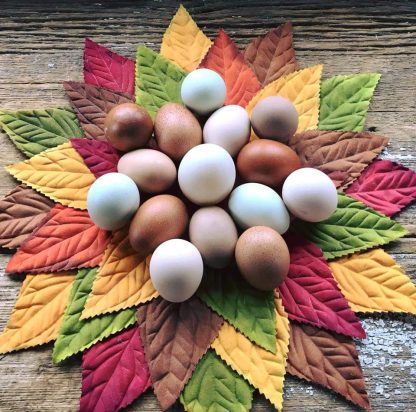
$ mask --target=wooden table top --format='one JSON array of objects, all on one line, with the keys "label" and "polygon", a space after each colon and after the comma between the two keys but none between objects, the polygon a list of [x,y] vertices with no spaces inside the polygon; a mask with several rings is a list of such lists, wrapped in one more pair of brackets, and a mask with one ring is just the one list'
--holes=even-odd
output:
[{"label": "wooden table top", "polygon": [[[415,69],[416,47],[416,3],[403,1],[376,2],[372,1],[294,1],[199,0],[182,2],[206,34],[213,38],[218,29],[224,28],[241,47],[254,37],[289,19],[293,22],[295,47],[301,68],[323,62],[325,79],[339,73],[380,72],[382,76],[369,111],[366,128],[389,137],[391,142],[381,156],[416,169],[415,143],[416,139],[416,82]],[[87,36],[124,55],[133,57],[137,46],[143,43],[157,51],[165,30],[179,3],[175,1],[65,1],[1,0],[0,5],[0,107],[8,109],[38,108],[68,105],[62,86],[64,80],[82,80],[82,59],[83,39]],[[416,321],[414,317],[399,315],[362,316],[368,338],[357,344],[372,405],[374,411],[416,411]],[[0,357],[0,411],[72,411],[77,409],[80,392],[80,357],[60,366],[52,365],[50,345],[43,347]],[[348,411],[356,409],[339,397],[306,382],[286,377],[284,411]],[[385,248],[415,281],[416,238],[413,234]],[[0,328],[4,327],[15,301],[21,281],[8,276],[1,276],[0,281]],[[0,134],[0,166],[23,160],[23,155],[14,147],[5,134]],[[149,392],[127,409],[143,412],[159,410],[154,396]],[[395,219],[414,233],[414,214],[416,210],[414,205],[401,213]],[[17,184],[1,167],[0,173],[0,196],[5,194]],[[273,411],[268,402],[256,394],[253,411]],[[10,256],[4,250],[0,257],[1,275]]]}]

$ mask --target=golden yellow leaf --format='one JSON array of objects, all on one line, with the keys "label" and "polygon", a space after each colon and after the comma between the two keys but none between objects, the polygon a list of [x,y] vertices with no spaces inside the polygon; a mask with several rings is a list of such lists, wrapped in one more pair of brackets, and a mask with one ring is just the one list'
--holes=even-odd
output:
[{"label": "golden yellow leaf", "polygon": [[416,286],[404,273],[400,267],[393,258],[381,249],[375,249],[368,252],[355,254],[350,257],[340,259],[329,263],[334,276],[344,295],[347,299],[354,312],[402,312],[416,314]]},{"label": "golden yellow leaf", "polygon": [[191,71],[197,68],[210,47],[212,43],[209,39],[198,27],[192,18],[184,7],[181,4],[178,10],[171,22],[163,37],[160,52],[161,55],[169,59],[187,71]]},{"label": "golden yellow leaf", "polygon": [[75,272],[61,272],[58,274],[45,274],[27,275],[23,283],[17,300],[15,306],[4,331],[0,336],[0,353],[4,353],[35,346],[47,343],[57,338],[59,330],[68,301],[72,285],[75,278]]},{"label": "golden yellow leaf", "polygon": [[94,176],[84,162],[82,158],[69,142],[43,152],[25,161],[7,167],[7,171],[17,179],[45,195],[53,200],[66,206],[81,209],[86,209],[86,200],[88,191],[90,187],[95,180]]},{"label": "golden yellow leaf", "polygon": [[287,356],[289,340],[289,322],[280,299],[277,295],[275,299],[277,336],[276,343],[276,353],[274,354],[256,345],[239,332],[232,327],[228,322],[224,322],[218,336],[212,344],[212,347],[221,358],[233,369],[242,376],[262,393],[279,411],[282,410],[283,394],[283,388]]},{"label": "golden yellow leaf", "polygon": [[105,253],[96,277],[93,284],[92,291],[88,299],[84,310],[82,314],[81,319],[89,318],[98,315],[113,312],[135,306],[148,301],[158,296],[150,279],[149,266],[150,257],[144,260],[138,257],[138,255],[131,247],[129,242],[127,228],[114,233],[113,237]]}]

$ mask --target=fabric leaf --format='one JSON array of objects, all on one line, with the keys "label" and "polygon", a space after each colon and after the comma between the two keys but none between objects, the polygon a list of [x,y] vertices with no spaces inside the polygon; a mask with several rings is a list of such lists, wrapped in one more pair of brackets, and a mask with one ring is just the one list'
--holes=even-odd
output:
[{"label": "fabric leaf", "polygon": [[84,134],[80,126],[77,118],[74,112],[67,108],[54,108],[53,109],[23,110],[15,112],[0,111],[0,127],[6,132],[18,149],[22,151],[26,156],[31,157],[38,154],[47,149],[53,148],[66,142],[69,137],[82,137]]},{"label": "fabric leaf", "polygon": [[221,317],[214,313],[195,296],[182,303],[172,303],[159,298],[139,307],[137,311],[140,332],[155,394],[162,409],[166,410],[175,403],[192,374],[198,362],[206,352],[210,345],[217,335],[223,321]]},{"label": "fabric leaf", "polygon": [[267,33],[252,40],[246,47],[244,52],[244,56],[246,60],[251,66],[262,85],[266,85],[281,77],[296,71],[298,67],[293,46],[293,39],[292,26],[291,22],[287,22],[271,30]]},{"label": "fabric leaf", "polygon": [[245,107],[254,95],[260,90],[261,86],[255,74],[245,61],[243,56],[235,44],[225,32],[224,30],[220,30],[215,40],[213,45],[199,67],[214,70],[223,77],[227,90],[225,105],[236,104]]},{"label": "fabric leaf", "polygon": [[363,74],[345,75],[338,75],[321,82],[320,104],[319,129],[324,130],[339,130],[354,131],[358,132],[363,131],[366,117],[370,102],[381,75],[376,73],[361,73]]},{"label": "fabric leaf", "polygon": [[0,353],[5,353],[17,350],[44,344],[56,339],[63,316],[67,304],[74,278],[74,273],[57,273],[52,274],[27,275],[23,283],[18,297],[12,313],[4,331],[0,336]]},{"label": "fabric leaf", "polygon": [[351,338],[336,334],[308,325],[292,323],[290,334],[290,349],[288,355],[287,372],[292,375],[323,386],[339,394],[367,411],[370,407],[366,391],[365,384],[354,341]]}]

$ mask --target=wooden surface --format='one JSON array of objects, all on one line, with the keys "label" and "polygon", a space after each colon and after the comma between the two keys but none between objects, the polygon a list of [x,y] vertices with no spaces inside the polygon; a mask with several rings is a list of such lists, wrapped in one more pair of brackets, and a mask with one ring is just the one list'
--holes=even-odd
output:
[{"label": "wooden surface", "polygon": [[[401,1],[376,2],[370,1],[327,2],[299,1],[184,1],[185,5],[206,34],[213,38],[219,28],[224,27],[241,48],[252,38],[290,18],[294,23],[296,53],[301,67],[321,63],[325,63],[324,78],[339,74],[374,71],[382,74],[367,120],[367,129],[390,137],[390,144],[381,157],[400,162],[415,169],[416,108],[415,73],[416,43],[416,3]],[[55,1],[0,0],[0,107],[10,109],[59,106],[67,104],[61,84],[63,80],[82,80],[82,40],[87,36],[123,54],[133,57],[137,46],[143,43],[157,50],[163,33],[178,5],[177,1]],[[405,315],[364,317],[364,325],[369,337],[358,345],[373,411],[416,411],[416,320]],[[50,346],[0,357],[0,411],[72,411],[77,409],[80,392],[80,358],[61,366],[52,365]],[[314,386],[288,377],[285,386],[285,411],[349,411],[355,409],[340,398]],[[414,260],[416,251],[416,237],[411,235],[386,248],[406,270],[412,278],[416,279]],[[20,280],[3,275],[0,279],[0,328],[5,325],[19,289]],[[4,134],[0,134],[0,165],[4,166],[23,158]],[[154,395],[149,393],[127,409],[131,411],[159,411]],[[414,233],[414,214],[416,207],[412,206],[395,218]],[[0,174],[0,195],[6,194],[16,183],[1,169]],[[272,411],[268,403],[256,394],[253,411]],[[0,260],[0,268],[2,275],[9,257],[3,250]]]}]

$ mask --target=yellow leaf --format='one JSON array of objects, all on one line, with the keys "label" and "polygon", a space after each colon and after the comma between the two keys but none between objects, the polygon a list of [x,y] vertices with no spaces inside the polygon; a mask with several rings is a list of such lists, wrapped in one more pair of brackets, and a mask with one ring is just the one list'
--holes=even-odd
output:
[{"label": "yellow leaf", "polygon": [[75,272],[62,272],[58,274],[45,274],[27,275],[23,283],[15,306],[5,329],[0,336],[0,353],[4,353],[35,346],[47,343],[57,338],[59,330],[68,301],[72,285],[75,278]]},{"label": "yellow leaf", "polygon": [[86,209],[86,204],[87,194],[90,187],[95,180],[94,176],[84,162],[82,158],[69,142],[43,152],[25,161],[6,167],[7,171],[17,179],[45,195],[53,200],[66,206],[81,209]]},{"label": "yellow leaf", "polygon": [[158,296],[150,279],[149,266],[150,257],[144,260],[138,257],[138,255],[131,247],[129,242],[127,229],[123,229],[115,233],[105,253],[96,277],[93,284],[92,291],[88,299],[84,310],[81,319],[89,318],[98,315],[106,313],[113,312],[135,306],[148,301]]},{"label": "yellow leaf", "polygon": [[340,259],[329,263],[334,276],[344,295],[347,299],[353,311],[358,312],[402,312],[416,314],[416,287],[396,263],[393,258],[386,253],[381,249],[375,249],[368,252],[356,254],[349,257]]},{"label": "yellow leaf", "polygon": [[[297,71],[276,80],[269,84],[257,93],[249,103],[246,108],[247,112],[251,115],[252,110],[259,100],[270,96],[277,95],[285,98],[291,101],[295,106],[299,115],[299,123],[297,133],[312,129],[317,129],[319,118],[320,90],[320,82],[323,65],[317,65],[305,69]],[[251,140],[258,137],[252,132]]]},{"label": "yellow leaf", "polygon": [[163,37],[160,52],[161,55],[169,59],[187,71],[191,71],[197,68],[210,47],[212,43],[209,39],[198,27],[192,18],[184,7],[181,4],[178,10],[171,22]]},{"label": "yellow leaf", "polygon": [[233,369],[242,376],[262,393],[279,411],[282,410],[283,394],[283,388],[287,356],[289,340],[289,322],[280,299],[277,295],[275,299],[277,336],[276,343],[276,353],[274,354],[256,345],[239,332],[232,327],[228,322],[224,322],[218,336],[212,344],[212,347],[221,358]]}]

